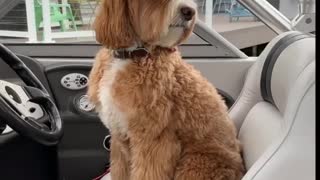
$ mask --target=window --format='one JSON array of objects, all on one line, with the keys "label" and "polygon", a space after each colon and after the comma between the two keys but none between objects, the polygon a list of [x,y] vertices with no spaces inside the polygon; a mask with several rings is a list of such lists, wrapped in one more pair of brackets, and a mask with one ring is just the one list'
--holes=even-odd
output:
[{"label": "window", "polygon": [[[1,42],[14,43],[22,43],[27,42],[32,43],[36,43],[40,42],[45,43],[61,43],[94,44],[96,43],[92,26],[95,16],[95,12],[98,10],[101,0],[0,0],[0,38]],[[187,43],[188,44],[208,44],[204,40],[193,34]],[[50,10],[50,14],[43,14],[43,9],[47,8]],[[49,11],[44,10],[45,12],[49,12]]]},{"label": "window", "polygon": [[[95,43],[94,34],[92,30],[91,25],[94,19],[95,13],[99,6],[100,0],[2,0],[0,3],[0,35],[5,42],[27,42],[34,43],[38,42],[51,43]],[[44,12],[51,12],[42,14]]]},{"label": "window", "polygon": [[[0,38],[1,42],[34,43],[40,42],[49,43],[71,43],[92,44],[96,43],[94,35],[91,26],[94,20],[96,10],[97,10],[101,0],[0,0]],[[212,27],[224,37],[239,48],[245,51],[248,48],[255,47],[263,45],[271,40],[276,34],[272,31],[242,6],[234,0],[196,0],[199,11],[199,18],[203,21],[210,27]],[[194,34],[186,43],[189,44],[206,44],[206,42]],[[279,0],[269,0],[272,5],[279,6]],[[51,9],[45,12],[51,12],[43,15],[43,8]]]},{"label": "window", "polygon": [[276,34],[262,22],[244,7],[235,0],[197,0],[198,4],[199,18],[207,24],[208,26],[213,28],[225,38],[237,47],[242,50],[249,55],[257,55],[263,50],[265,46],[270,40],[276,36]]}]

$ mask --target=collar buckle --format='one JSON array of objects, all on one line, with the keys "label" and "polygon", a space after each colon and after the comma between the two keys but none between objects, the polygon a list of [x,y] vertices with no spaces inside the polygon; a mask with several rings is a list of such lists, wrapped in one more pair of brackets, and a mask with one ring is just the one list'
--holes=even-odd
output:
[{"label": "collar buckle", "polygon": [[132,53],[133,56],[140,57],[145,57],[150,54],[148,50],[146,49],[147,48],[142,47],[138,48],[130,52],[130,56]]},{"label": "collar buckle", "polygon": [[116,58],[123,59],[125,58],[125,51],[127,50],[123,49],[118,49],[113,51],[115,52],[113,53]]},{"label": "collar buckle", "polygon": [[142,47],[138,48],[137,48],[133,50],[121,49],[114,50],[114,55],[116,58],[123,59],[131,59],[135,57],[140,58],[142,58],[148,56],[150,54],[148,50],[146,48]]}]

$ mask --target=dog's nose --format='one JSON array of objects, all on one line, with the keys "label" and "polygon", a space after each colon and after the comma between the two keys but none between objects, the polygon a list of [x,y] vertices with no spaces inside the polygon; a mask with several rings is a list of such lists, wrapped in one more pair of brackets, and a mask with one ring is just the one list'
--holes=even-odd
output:
[{"label": "dog's nose", "polygon": [[193,18],[195,14],[195,10],[193,8],[187,7],[182,7],[181,9],[181,13],[183,17],[186,21],[189,21],[193,19],[191,18]]}]

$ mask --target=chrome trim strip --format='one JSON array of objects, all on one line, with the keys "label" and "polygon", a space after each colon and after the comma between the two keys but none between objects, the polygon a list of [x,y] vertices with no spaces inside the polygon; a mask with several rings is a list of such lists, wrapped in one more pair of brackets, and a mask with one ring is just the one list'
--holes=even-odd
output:
[{"label": "chrome trim strip", "polygon": [[197,21],[194,28],[194,33],[198,35],[200,37],[204,39],[213,46],[220,49],[224,50],[226,52],[224,52],[226,57],[232,57],[247,58],[249,57],[231,43],[228,41],[216,31],[213,29],[207,26],[204,22],[200,21]]}]

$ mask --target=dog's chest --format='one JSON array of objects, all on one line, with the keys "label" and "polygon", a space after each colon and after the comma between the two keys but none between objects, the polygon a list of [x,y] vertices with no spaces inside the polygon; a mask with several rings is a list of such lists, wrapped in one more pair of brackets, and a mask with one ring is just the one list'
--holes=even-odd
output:
[{"label": "dog's chest", "polygon": [[124,69],[130,62],[126,60],[122,60],[116,59],[112,62],[111,61],[110,68],[106,71],[105,71],[102,78],[100,82],[99,96],[100,104],[101,102],[101,107],[99,113],[100,118],[105,126],[112,132],[119,133],[124,136],[126,136],[128,128],[128,123],[125,117],[125,114],[118,109],[114,102],[114,100],[111,94],[111,90],[115,80],[115,78],[118,72]]}]

